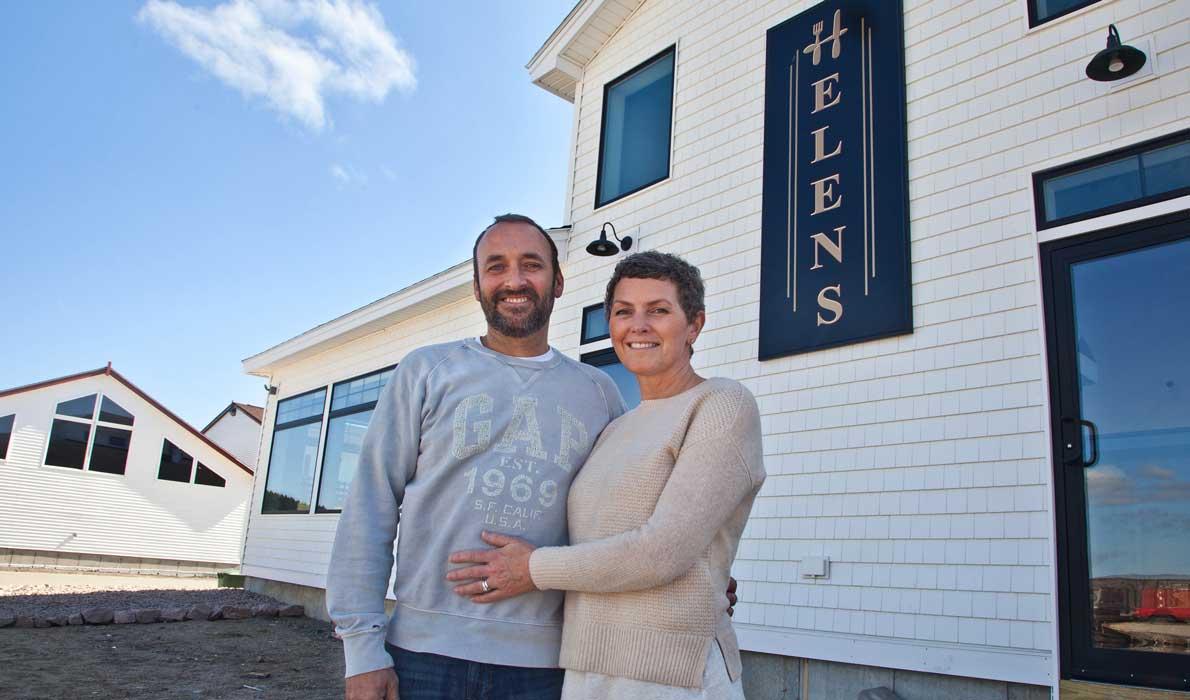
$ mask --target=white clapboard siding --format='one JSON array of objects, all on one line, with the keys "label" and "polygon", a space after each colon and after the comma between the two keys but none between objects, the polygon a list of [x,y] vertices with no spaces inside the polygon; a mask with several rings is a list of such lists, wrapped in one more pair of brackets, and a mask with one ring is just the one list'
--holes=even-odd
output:
[{"label": "white clapboard siding", "polygon": [[[240,561],[241,543],[252,476],[112,376],[101,374],[0,397],[0,416],[16,414],[14,432],[6,460],[0,460],[0,547],[49,551],[232,564]],[[116,475],[44,465],[44,458],[57,403],[91,394],[104,394],[135,416],[125,475]],[[157,479],[163,440],[168,439],[226,480],[224,488],[166,481]]]},{"label": "white clapboard siding", "polygon": [[[766,30],[816,3],[805,1],[746,2],[647,0],[588,62],[574,95],[577,123],[568,207],[572,224],[566,294],[556,307],[552,341],[571,355],[608,345],[578,346],[580,308],[599,301],[615,259],[589,257],[581,251],[608,220],[644,248],[677,253],[699,266],[706,281],[708,320],[693,360],[700,373],[738,378],[756,393],[762,412],[768,480],[753,511],[734,569],[743,593],[734,618],[746,649],[1037,683],[1052,682],[1056,641],[1052,522],[1037,235],[1032,206],[1031,172],[1190,127],[1190,23],[1184,2],[1108,2],[1029,31],[1024,0],[905,0],[914,334],[758,363],[757,359],[765,46]],[[677,48],[671,174],[669,179],[594,211],[604,85],[675,43]],[[1127,37],[1151,37],[1159,52],[1157,78],[1120,89],[1090,82],[1082,73],[1113,21]],[[830,579],[812,582],[798,576],[798,562],[807,555],[831,557]]]},{"label": "white clapboard siding", "polygon": [[270,396],[266,406],[262,444],[245,544],[243,568],[247,575],[303,585],[323,587],[338,514],[262,514],[261,510],[274,424],[277,400],[337,382],[395,364],[409,351],[422,346],[482,334],[484,327],[483,315],[476,303],[468,299],[419,316],[325,352],[276,369],[269,381],[279,388],[276,396]]},{"label": "white clapboard siding", "polygon": [[227,411],[212,425],[203,432],[206,436],[229,452],[247,466],[255,468],[261,437],[261,424],[248,415],[246,411],[238,408],[234,416]]}]

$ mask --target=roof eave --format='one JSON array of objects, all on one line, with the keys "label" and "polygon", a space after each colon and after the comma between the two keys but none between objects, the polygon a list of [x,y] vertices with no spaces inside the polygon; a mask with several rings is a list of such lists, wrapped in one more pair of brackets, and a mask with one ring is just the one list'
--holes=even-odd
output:
[{"label": "roof eave", "polygon": [[570,102],[574,102],[577,83],[582,80],[586,66],[598,51],[590,47],[602,47],[607,40],[643,2],[643,0],[580,0],[529,61],[526,67],[534,84]]},{"label": "roof eave", "polygon": [[[471,293],[472,262],[468,259],[385,297],[313,328],[297,336],[242,361],[242,368],[245,373],[269,378],[277,367],[324,352],[348,342],[382,330],[395,324],[430,312],[469,297]],[[555,240],[559,253],[560,262],[564,262],[569,240],[570,226],[547,229],[547,233]]]}]

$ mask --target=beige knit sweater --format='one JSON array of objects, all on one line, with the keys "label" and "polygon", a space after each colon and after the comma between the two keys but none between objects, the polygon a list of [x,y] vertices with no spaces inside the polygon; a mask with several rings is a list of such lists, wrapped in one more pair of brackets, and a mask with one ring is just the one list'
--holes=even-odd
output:
[{"label": "beige knit sweater", "polygon": [[719,642],[732,680],[740,678],[739,648],[725,607],[730,566],[754,500],[764,479],[759,412],[753,395],[737,381],[712,378],[674,397],[644,402],[606,427],[569,491],[568,517],[571,546],[538,548],[529,560],[532,579],[539,588],[566,590],[561,667],[677,686],[700,687],[710,641]]}]

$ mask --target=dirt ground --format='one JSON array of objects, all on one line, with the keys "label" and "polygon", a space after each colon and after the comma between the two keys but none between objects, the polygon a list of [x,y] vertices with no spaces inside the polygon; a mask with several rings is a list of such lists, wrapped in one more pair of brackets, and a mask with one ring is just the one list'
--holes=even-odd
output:
[{"label": "dirt ground", "polygon": [[[254,618],[243,620],[193,621],[151,624],[91,625],[43,628],[0,628],[0,700],[19,700],[79,698],[157,699],[161,698],[220,699],[342,698],[343,668],[341,644],[333,638],[330,624],[308,618]],[[168,588],[169,580],[136,584],[142,595],[155,588]],[[91,592],[108,586],[88,583]],[[54,585],[57,602],[65,591]],[[19,600],[10,587],[8,602]],[[6,604],[4,592],[0,592],[0,608]],[[190,590],[184,594],[215,593]],[[152,595],[169,595],[164,589]]]}]

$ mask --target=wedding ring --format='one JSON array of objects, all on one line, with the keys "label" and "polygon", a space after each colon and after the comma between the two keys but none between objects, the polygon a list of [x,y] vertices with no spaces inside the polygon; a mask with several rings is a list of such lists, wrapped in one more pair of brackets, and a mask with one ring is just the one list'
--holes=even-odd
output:
[{"label": "wedding ring", "polygon": [[483,579],[481,582],[481,588],[484,593],[488,593],[490,590],[489,584],[487,579]]}]

